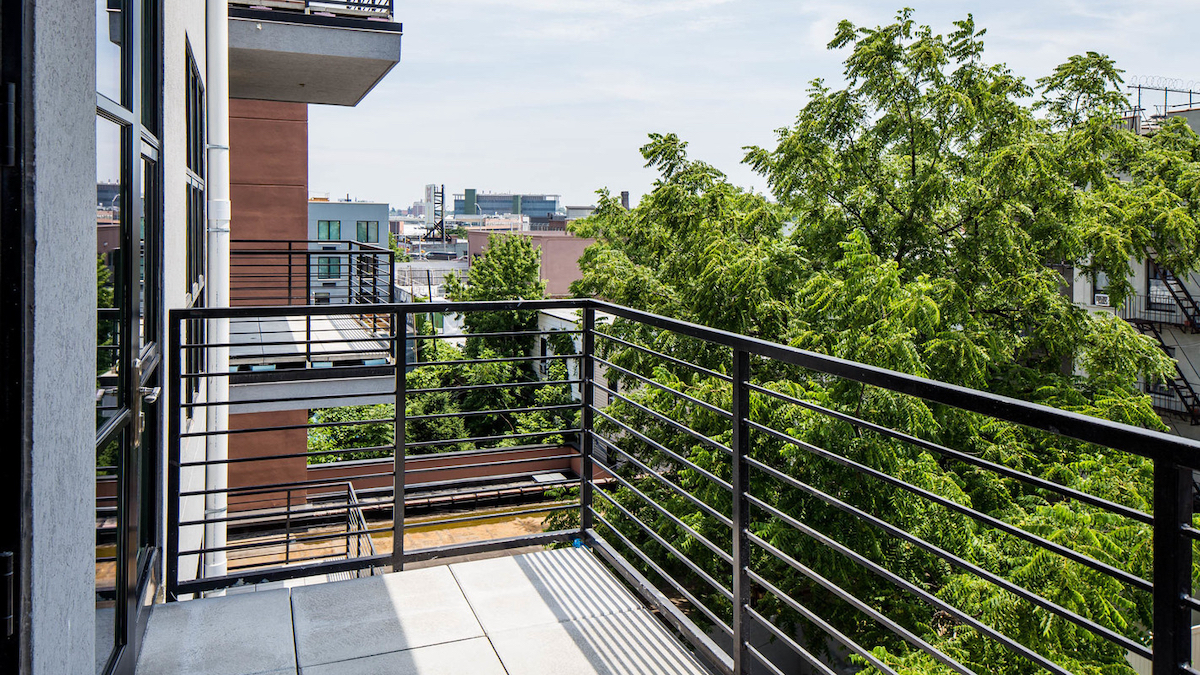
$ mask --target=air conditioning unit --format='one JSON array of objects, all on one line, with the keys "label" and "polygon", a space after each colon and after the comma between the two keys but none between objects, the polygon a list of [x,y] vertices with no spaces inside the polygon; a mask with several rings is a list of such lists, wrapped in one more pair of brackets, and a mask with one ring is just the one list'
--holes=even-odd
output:
[{"label": "air conditioning unit", "polygon": [[1094,296],[1094,305],[1098,306],[1109,307],[1110,303],[1109,295],[1107,294],[1096,293]]}]

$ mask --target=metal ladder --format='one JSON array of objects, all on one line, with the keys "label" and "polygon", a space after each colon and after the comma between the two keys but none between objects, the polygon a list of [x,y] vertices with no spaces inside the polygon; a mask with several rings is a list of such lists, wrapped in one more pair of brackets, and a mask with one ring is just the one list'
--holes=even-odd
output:
[{"label": "metal ladder", "polygon": [[1183,312],[1185,316],[1188,329],[1194,332],[1200,329],[1200,306],[1178,277],[1171,271],[1158,262],[1155,249],[1147,248],[1146,253],[1148,258],[1157,265],[1162,275],[1162,280],[1173,299]]},{"label": "metal ladder", "polygon": [[[1172,357],[1176,372],[1176,377],[1168,381],[1168,386],[1183,405],[1190,420],[1191,425],[1200,425],[1200,398],[1192,384],[1188,381],[1179,365],[1178,360]],[[1171,357],[1168,347],[1160,331],[1154,322],[1142,319],[1137,319],[1129,321],[1143,334],[1154,338],[1164,353]]]}]

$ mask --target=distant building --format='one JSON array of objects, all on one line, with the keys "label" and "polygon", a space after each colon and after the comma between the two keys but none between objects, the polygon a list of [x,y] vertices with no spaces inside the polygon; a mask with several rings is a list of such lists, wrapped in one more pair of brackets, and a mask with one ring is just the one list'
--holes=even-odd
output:
[{"label": "distant building", "polygon": [[[1119,307],[1108,292],[1110,281],[1104,273],[1089,275],[1069,265],[1055,266],[1063,274],[1065,291],[1074,303],[1092,312],[1110,312],[1129,322],[1141,333],[1154,339],[1163,351],[1176,361],[1176,371],[1166,383],[1144,382],[1142,388],[1173,433],[1191,438],[1200,438],[1200,334],[1200,274],[1176,273],[1161,266],[1154,251],[1148,249],[1129,260],[1129,278],[1135,291]],[[1146,94],[1146,101],[1163,100],[1163,90],[1144,87],[1130,87],[1136,90],[1138,105],[1124,116],[1125,128],[1142,135],[1154,135],[1170,117],[1183,117],[1195,131],[1200,131],[1200,105],[1194,105],[1191,100],[1146,109],[1142,107],[1142,93]],[[1200,92],[1174,92],[1170,94],[1192,94],[1200,99]]]},{"label": "distant building", "polygon": [[364,283],[375,286],[380,275],[386,274],[386,270],[377,269],[378,263],[370,259],[335,254],[340,251],[358,250],[364,245],[387,249],[389,245],[388,233],[389,227],[388,205],[384,203],[311,200],[308,209],[308,234],[310,251],[330,251],[329,255],[315,255],[310,260],[308,274],[313,295],[313,302],[317,304],[342,304],[358,293]]},{"label": "distant building", "polygon": [[588,206],[565,206],[567,220],[571,220],[585,218],[591,215],[597,208],[593,205]]},{"label": "distant building", "polygon": [[467,189],[463,194],[454,194],[454,215],[459,216],[488,215],[503,215],[507,214],[535,216],[543,216],[559,212],[560,196],[550,194],[479,193],[474,189]]},{"label": "distant building", "polygon": [[[530,237],[533,241],[533,246],[541,248],[541,264],[539,272],[540,278],[547,282],[546,294],[555,297],[567,296],[570,292],[570,284],[582,276],[577,262],[587,247],[594,243],[594,239],[580,238],[565,232],[534,232],[517,232],[513,234]],[[472,262],[486,253],[490,232],[473,230],[468,233],[468,246],[469,256]]]},{"label": "distant building", "polygon": [[351,241],[388,247],[387,235],[389,224],[388,205],[384,203],[311,200],[308,207],[308,240]]}]

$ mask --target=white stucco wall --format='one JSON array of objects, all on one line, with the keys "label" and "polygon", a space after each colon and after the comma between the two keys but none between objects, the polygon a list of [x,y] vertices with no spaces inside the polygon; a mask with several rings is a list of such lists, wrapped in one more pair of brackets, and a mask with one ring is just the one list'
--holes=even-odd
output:
[{"label": "white stucco wall", "polygon": [[42,0],[31,4],[34,24],[33,53],[34,214],[35,218],[32,447],[29,506],[31,545],[25,567],[28,577],[26,614],[29,623],[28,662],[34,675],[88,673],[94,669],[94,575],[95,431],[94,426],[96,306],[95,264],[96,250],[95,215],[95,5],[67,0]]}]

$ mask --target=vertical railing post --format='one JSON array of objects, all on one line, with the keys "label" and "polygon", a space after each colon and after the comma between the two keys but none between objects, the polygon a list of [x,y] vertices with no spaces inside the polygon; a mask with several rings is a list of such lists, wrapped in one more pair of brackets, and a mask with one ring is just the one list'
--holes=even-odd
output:
[{"label": "vertical railing post", "polygon": [[166,601],[173,601],[177,599],[179,560],[179,540],[180,506],[179,502],[181,461],[181,400],[184,389],[191,384],[183,382],[182,369],[185,359],[181,344],[182,322],[171,312],[168,319],[169,346],[167,352],[169,376],[165,387],[167,396],[168,459],[166,469],[167,474],[166,507],[167,512],[166,533]]},{"label": "vertical railing post", "polygon": [[1153,675],[1179,675],[1191,661],[1191,612],[1183,603],[1183,597],[1191,594],[1192,545],[1182,528],[1192,521],[1193,487],[1192,470],[1181,466],[1170,459],[1160,458],[1154,463],[1153,561]]},{"label": "vertical railing post", "polygon": [[285,516],[285,564],[290,564],[291,519],[291,512],[292,490],[290,487],[286,489]]},{"label": "vertical railing post", "polygon": [[[312,285],[312,274],[311,265],[313,256],[311,250],[307,250],[305,254],[305,296],[304,305],[308,305],[313,304]],[[306,334],[305,346],[306,356],[306,367],[312,367],[312,326],[311,324],[312,318],[311,314],[305,314]]]},{"label": "vertical railing post", "polygon": [[594,373],[594,336],[595,310],[590,306],[584,306],[582,315],[581,357],[579,361],[579,371],[581,408],[579,445],[581,454],[580,517],[581,532],[585,533],[593,527],[592,507],[593,503],[594,453],[592,433],[593,419],[594,389],[593,383]]},{"label": "vertical railing post", "polygon": [[288,268],[288,278],[286,294],[287,299],[286,304],[289,306],[293,304],[294,294],[294,287],[293,270],[294,264],[293,257],[293,241],[287,241],[287,251],[286,255]]},{"label": "vertical railing post", "polygon": [[733,419],[732,456],[732,511],[733,531],[732,536],[733,580],[733,613],[732,618],[734,675],[742,675],[749,672],[749,654],[746,645],[749,638],[748,631],[749,624],[746,609],[750,601],[750,583],[747,573],[749,562],[749,544],[747,535],[749,524],[748,501],[749,483],[748,466],[745,460],[749,452],[749,400],[750,354],[744,350],[735,347],[733,351],[732,376],[732,400],[731,411]]},{"label": "vertical railing post", "polygon": [[406,390],[407,320],[407,311],[401,310],[393,313],[393,322],[395,326],[396,357],[394,361],[395,368],[394,453],[393,470],[394,474],[393,497],[393,537],[392,568],[394,572],[402,571],[404,558],[405,463]]}]

